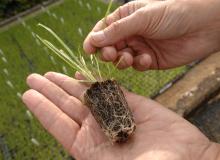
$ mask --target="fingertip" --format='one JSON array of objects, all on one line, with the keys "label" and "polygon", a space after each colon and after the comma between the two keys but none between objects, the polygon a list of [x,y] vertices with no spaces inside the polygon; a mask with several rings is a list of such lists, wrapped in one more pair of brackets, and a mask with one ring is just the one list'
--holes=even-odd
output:
[{"label": "fingertip", "polygon": [[22,96],[22,100],[24,103],[29,99],[29,95],[32,89],[25,91]]},{"label": "fingertip", "polygon": [[104,40],[105,42],[106,37],[103,30],[96,32],[92,32],[90,35],[91,43],[92,41],[93,45],[101,47],[101,44]]},{"label": "fingertip", "polygon": [[80,74],[77,70],[74,75],[74,79],[75,77],[77,79],[79,76]]},{"label": "fingertip", "polygon": [[44,75],[44,77],[48,78],[53,77],[55,72],[54,72],[49,71],[48,73],[47,71]]},{"label": "fingertip", "polygon": [[115,47],[111,46],[107,47],[105,47],[101,49],[101,58],[103,61],[110,62],[114,62],[117,58],[117,51]]},{"label": "fingertip", "polygon": [[123,54],[124,58],[125,63],[126,61],[127,66],[131,66],[133,63],[133,56],[128,52],[124,52]]},{"label": "fingertip", "polygon": [[40,75],[36,73],[32,73],[34,74],[31,74],[27,77],[26,82],[29,86],[34,80],[40,76]]},{"label": "fingertip", "polygon": [[133,65],[134,69],[138,70],[139,71],[145,71],[150,68],[150,67],[152,63],[152,59],[150,55],[148,54],[143,54],[138,56],[137,55],[134,59],[134,61]]},{"label": "fingertip", "polygon": [[142,57],[139,61],[140,65],[143,66],[148,66],[149,62],[149,61],[148,57],[144,56],[142,56]]},{"label": "fingertip", "polygon": [[85,52],[85,53],[90,54],[97,52],[96,51],[96,47],[93,46],[90,41],[89,37],[87,37],[83,43],[83,48]]},{"label": "fingertip", "polygon": [[74,77],[75,79],[80,80],[84,80],[85,78],[84,77],[80,72],[76,71]]},{"label": "fingertip", "polygon": [[121,62],[118,64],[117,68],[120,69],[125,69],[131,66],[132,66],[133,62],[133,55],[132,57],[131,53],[127,52],[121,52],[118,54],[122,55],[120,56]]},{"label": "fingertip", "polygon": [[22,98],[23,103],[26,105],[27,105],[28,109],[31,105],[32,107],[32,102],[34,102],[34,99],[37,99],[33,97],[37,97],[35,96],[39,93],[38,92],[32,89],[30,89],[28,90],[27,91],[23,93]]}]

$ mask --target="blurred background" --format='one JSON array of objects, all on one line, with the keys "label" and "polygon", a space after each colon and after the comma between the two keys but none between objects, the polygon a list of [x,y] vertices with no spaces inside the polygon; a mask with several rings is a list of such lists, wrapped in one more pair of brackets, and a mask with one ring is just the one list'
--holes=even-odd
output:
[{"label": "blurred background", "polygon": [[[41,126],[23,104],[21,100],[22,93],[28,88],[25,82],[27,75],[34,72],[42,74],[48,71],[54,71],[63,73],[72,76],[75,71],[70,68],[54,55],[43,45],[36,39],[35,32],[48,40],[54,40],[49,34],[37,26],[38,23],[45,24],[54,30],[65,42],[73,51],[77,51],[82,45],[83,40],[95,23],[104,16],[107,9],[107,5],[106,1],[96,0],[9,0],[1,0],[0,3],[0,160],[43,160],[47,159],[60,160],[72,159],[62,148]],[[185,66],[174,70],[156,71],[149,71],[140,73],[130,69],[123,71],[114,70],[111,76],[120,82],[121,85],[134,92],[146,96],[153,97],[161,93],[166,89],[171,86],[173,82],[182,76],[185,72],[189,70],[190,66]],[[124,2],[128,1],[122,1],[114,3],[112,10]],[[103,73],[107,72],[104,63],[101,69]],[[115,68],[111,65],[111,69]]]}]

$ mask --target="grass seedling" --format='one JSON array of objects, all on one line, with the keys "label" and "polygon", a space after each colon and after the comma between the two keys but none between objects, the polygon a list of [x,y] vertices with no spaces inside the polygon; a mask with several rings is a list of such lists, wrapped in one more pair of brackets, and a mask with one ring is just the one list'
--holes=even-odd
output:
[{"label": "grass seedling", "polygon": [[[89,108],[94,117],[108,138],[113,142],[123,142],[127,141],[130,136],[134,133],[136,126],[131,112],[122,91],[116,81],[111,79],[104,79],[101,72],[98,58],[94,55],[90,55],[90,60],[91,68],[86,62],[79,48],[78,49],[78,53],[74,54],[73,52],[54,31],[42,24],[38,25],[43,28],[51,34],[59,43],[63,49],[57,48],[54,44],[43,38],[38,35],[35,36],[54,53],[63,60],[75,70],[79,71],[87,80],[79,82],[89,82],[91,85],[89,89],[85,92],[84,97],[84,102]],[[111,0],[108,7],[105,17],[106,18],[110,11],[113,1]],[[120,58],[115,68],[116,68],[123,58]],[[115,70],[114,68],[111,73],[108,65],[109,74],[112,74]]]}]

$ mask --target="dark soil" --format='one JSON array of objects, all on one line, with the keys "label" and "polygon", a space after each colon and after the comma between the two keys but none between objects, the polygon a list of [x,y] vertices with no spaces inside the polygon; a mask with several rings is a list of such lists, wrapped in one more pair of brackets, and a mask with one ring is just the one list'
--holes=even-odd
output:
[{"label": "dark soil", "polygon": [[97,82],[91,85],[92,86],[88,89],[84,95],[85,104],[88,106],[91,111],[91,112],[98,123],[106,135],[113,143],[116,142],[126,142],[131,135],[132,135],[135,130],[136,126],[133,118],[132,113],[129,108],[124,95],[122,91],[116,81],[108,80],[107,81],[101,82]]}]

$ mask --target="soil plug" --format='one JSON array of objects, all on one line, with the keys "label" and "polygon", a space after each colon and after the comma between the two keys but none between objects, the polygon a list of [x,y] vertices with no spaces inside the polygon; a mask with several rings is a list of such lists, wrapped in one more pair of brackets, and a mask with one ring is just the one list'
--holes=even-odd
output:
[{"label": "soil plug", "polygon": [[130,136],[132,135],[135,130],[136,126],[131,112],[129,108],[126,100],[122,91],[116,81],[108,80],[101,82],[97,82],[91,85],[92,86],[88,89],[84,95],[84,100],[86,105],[88,106],[94,117],[106,135],[113,143],[116,142],[123,142],[127,141]]}]

